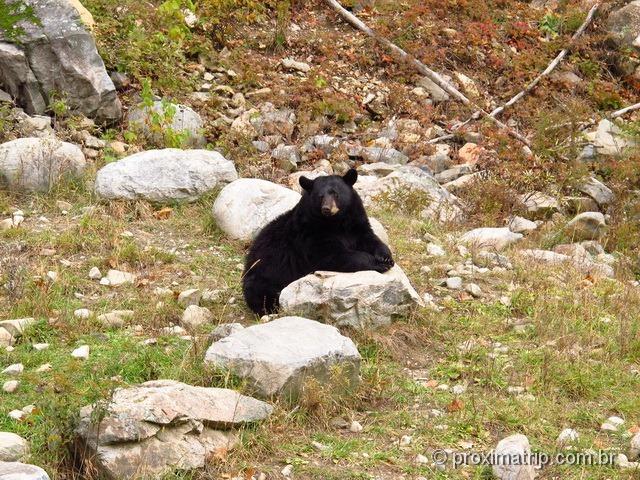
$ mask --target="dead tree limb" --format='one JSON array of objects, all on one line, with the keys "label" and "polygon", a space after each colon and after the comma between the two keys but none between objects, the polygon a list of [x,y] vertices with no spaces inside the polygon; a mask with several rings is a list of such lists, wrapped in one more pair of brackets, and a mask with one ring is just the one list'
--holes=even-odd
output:
[{"label": "dead tree limb", "polygon": [[324,0],[327,4],[341,16],[344,20],[382,45],[394,54],[401,60],[411,65],[415,68],[423,75],[431,80],[439,87],[453,97],[464,104],[472,107],[476,109],[476,114],[489,120],[500,128],[505,130],[509,135],[530,147],[528,139],[495,118],[478,106],[443,78],[440,74],[430,69],[416,58],[385,38],[379,35],[357,17],[342,7],[337,0]]},{"label": "dead tree limb", "polygon": [[[544,78],[550,74],[562,61],[570,51],[570,46],[561,51],[547,67],[542,73],[541,73],[521,91],[503,105],[495,109],[489,114],[491,117],[495,117],[517,102],[534,89],[540,82]],[[573,44],[586,30],[589,25],[592,21],[601,3],[596,3],[589,11],[586,18],[580,27],[574,34],[571,39],[571,44]],[[482,113],[477,112],[473,115],[476,117]]]},{"label": "dead tree limb", "polygon": [[616,111],[611,114],[611,118],[617,118],[629,112],[634,111],[640,109],[640,103],[635,103],[637,104],[634,104]]}]

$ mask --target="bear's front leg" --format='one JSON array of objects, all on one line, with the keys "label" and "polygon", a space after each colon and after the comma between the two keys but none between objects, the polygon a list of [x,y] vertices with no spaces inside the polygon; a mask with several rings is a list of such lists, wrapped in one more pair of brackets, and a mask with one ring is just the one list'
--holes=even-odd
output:
[{"label": "bear's front leg", "polygon": [[371,254],[379,267],[383,272],[392,268],[395,263],[391,252],[388,246],[383,242],[372,232],[364,235],[358,243],[358,247],[364,251]]},{"label": "bear's front leg", "polygon": [[372,270],[382,273],[386,272],[390,267],[383,265],[370,253],[362,251],[345,250],[343,251],[335,252],[323,261],[315,270],[327,270],[341,272],[352,272]]}]

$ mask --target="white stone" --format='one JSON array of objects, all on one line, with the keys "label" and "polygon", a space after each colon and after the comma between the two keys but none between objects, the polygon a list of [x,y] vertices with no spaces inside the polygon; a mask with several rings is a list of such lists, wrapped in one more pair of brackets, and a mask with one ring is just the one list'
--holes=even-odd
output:
[{"label": "white stone", "polygon": [[[14,393],[17,389],[19,385],[19,381],[15,380],[11,380],[4,383],[2,388],[5,393]],[[0,460],[2,460],[1,456]]]},{"label": "white stone", "polygon": [[523,459],[531,456],[531,449],[527,437],[521,434],[515,434],[501,440],[494,451],[495,457],[501,460],[492,466],[493,474],[500,480],[534,480],[536,475],[534,465],[524,464]]},{"label": "white stone", "polygon": [[17,363],[9,366],[2,370],[1,374],[13,376],[22,374],[24,370],[24,365],[21,363]]},{"label": "white stone", "polygon": [[462,288],[463,282],[461,277],[455,276],[454,277],[450,277],[446,279],[445,283],[447,288],[453,290],[459,290]]},{"label": "white stone", "polygon": [[113,310],[113,311],[103,314],[97,316],[97,320],[106,327],[111,328],[119,328],[123,326],[127,320],[130,320],[134,315],[134,311],[130,310]]},{"label": "white stone", "polygon": [[283,67],[289,70],[293,70],[305,73],[308,73],[312,68],[306,63],[297,61],[290,58],[284,58],[281,63],[282,63]]},{"label": "white stone", "polygon": [[[236,375],[248,380],[253,390],[262,397],[280,396],[286,399],[296,398],[303,393],[307,381],[330,383],[335,380],[335,385],[343,385],[340,380],[345,379],[347,388],[357,386],[360,361],[360,356],[353,342],[342,334],[334,327],[300,317],[285,317],[263,324],[256,325],[239,330],[212,344],[206,353],[205,360],[207,364],[222,368],[227,368]],[[340,378],[331,378],[338,374]]]},{"label": "white stone", "polygon": [[213,319],[213,315],[208,308],[195,305],[189,305],[183,313],[181,320],[181,325],[188,329],[195,329],[207,324],[212,323]]},{"label": "white stone", "polygon": [[47,372],[52,370],[52,365],[48,363],[42,365],[35,370],[35,372],[40,373],[42,373]]},{"label": "white stone", "polygon": [[460,241],[473,248],[481,250],[502,250],[514,243],[522,239],[523,235],[518,233],[514,233],[505,227],[500,228],[477,228],[466,233],[461,237]]},{"label": "white stone", "polygon": [[606,230],[606,224],[604,215],[599,212],[585,212],[579,214],[572,219],[566,226],[567,233],[572,237],[572,241],[596,240],[602,237]]},{"label": "white stone", "polygon": [[94,267],[91,268],[88,275],[90,279],[95,280],[99,280],[102,276],[102,275],[99,268],[94,266]]},{"label": "white stone", "polygon": [[557,438],[556,443],[560,446],[571,445],[576,443],[579,439],[579,434],[576,430],[569,428],[564,428],[560,433]]},{"label": "white stone", "polygon": [[218,226],[230,237],[234,239],[247,241],[253,239],[263,227],[278,216],[293,208],[299,201],[301,197],[299,193],[265,180],[244,178],[235,181],[224,187],[218,196],[213,206],[213,215]]},{"label": "white stone", "polygon": [[133,200],[142,199],[154,202],[163,203],[177,201],[194,201],[215,188],[218,183],[235,181],[238,176],[233,162],[226,159],[218,152],[206,150],[192,150],[164,149],[144,151],[108,164],[98,171],[95,183],[95,191],[99,198]]},{"label": "white stone", "polygon": [[202,294],[201,290],[197,289],[190,289],[183,291],[179,294],[178,299],[178,304],[185,308],[194,305],[199,305],[202,298]]},{"label": "white stone", "polygon": [[624,424],[624,419],[617,416],[610,416],[601,426],[601,431],[614,432],[618,431],[620,427]]},{"label": "white stone", "polygon": [[25,464],[18,462],[4,462],[0,461],[0,477],[3,480],[50,480],[50,478],[45,471],[41,468],[33,465]]},{"label": "white stone", "polygon": [[615,200],[615,196],[611,189],[595,178],[593,177],[589,177],[580,183],[577,187],[579,191],[591,197],[599,206],[604,207],[608,206]]},{"label": "white stone", "polygon": [[282,290],[279,301],[282,313],[297,314],[310,318],[319,319],[338,326],[347,326],[357,329],[373,328],[390,323],[393,317],[405,314],[414,306],[424,304],[400,267],[396,265],[387,272],[364,271],[352,273],[318,272],[306,276],[290,284]]},{"label": "white stone", "polygon": [[606,119],[602,119],[598,125],[597,130],[585,134],[586,139],[593,144],[598,154],[606,156],[617,156],[622,154],[626,150],[635,146],[637,144],[632,139],[625,137],[621,129],[614,123]]},{"label": "white stone", "polygon": [[136,275],[128,272],[116,270],[113,269],[108,271],[106,278],[109,282],[108,285],[113,286],[119,286],[125,284],[129,284],[134,283],[136,279]]},{"label": "white stone", "polygon": [[640,459],[640,433],[636,433],[631,440],[630,450],[629,457],[632,460]]},{"label": "white stone", "polygon": [[86,345],[85,345],[75,349],[71,354],[72,357],[78,359],[84,360],[88,359],[90,352],[90,347]]},{"label": "white stone", "polygon": [[358,421],[352,421],[349,427],[349,431],[353,433],[358,433],[362,432],[364,428],[363,427]]},{"label": "white stone", "polygon": [[538,227],[537,223],[534,222],[519,216],[514,216],[509,220],[508,227],[512,232],[517,233],[527,233],[536,230]]},{"label": "white stone", "polygon": [[85,308],[81,308],[74,311],[74,317],[78,319],[87,319],[91,317],[92,313],[89,309]]},{"label": "white stone", "polygon": [[77,178],[83,173],[86,166],[86,161],[82,152],[77,146],[51,138],[21,138],[0,145],[0,175],[9,187],[20,190],[46,192],[65,177],[72,178]]},{"label": "white stone", "polygon": [[51,346],[47,343],[36,343],[32,345],[32,348],[37,351],[42,351],[46,350]]},{"label": "white stone", "polygon": [[[130,127],[140,131],[149,139],[155,143],[160,145],[164,144],[163,132],[164,128],[171,128],[175,133],[182,134],[188,134],[186,141],[186,146],[193,148],[199,148],[204,147],[206,143],[206,139],[202,133],[204,123],[200,115],[191,108],[187,106],[160,101],[155,101],[151,107],[135,107],[129,111],[127,118]],[[175,109],[175,113],[166,126],[160,131],[153,128],[153,122],[151,119],[154,114],[166,115],[167,107]]]},{"label": "white stone", "polygon": [[441,257],[446,255],[446,251],[439,245],[434,243],[429,243],[426,248],[427,252],[428,255],[437,257]]}]

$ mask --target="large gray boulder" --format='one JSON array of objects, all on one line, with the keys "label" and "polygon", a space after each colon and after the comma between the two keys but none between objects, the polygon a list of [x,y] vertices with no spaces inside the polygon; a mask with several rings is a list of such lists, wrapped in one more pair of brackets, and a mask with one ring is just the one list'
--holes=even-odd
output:
[{"label": "large gray boulder", "polygon": [[406,314],[412,307],[423,304],[419,296],[400,267],[396,265],[384,274],[373,271],[364,271],[352,273],[316,272],[293,282],[282,290],[279,300],[281,311],[288,314],[295,314],[319,320],[339,326],[357,329],[369,329],[390,323],[394,317]]},{"label": "large gray boulder", "polygon": [[170,380],[159,380],[144,383],[138,386],[116,390],[108,403],[103,406],[90,405],[81,409],[79,424],[77,428],[77,452],[84,458],[85,463],[97,467],[104,476],[114,479],[160,476],[176,469],[191,469],[203,467],[210,456],[234,447],[238,440],[234,428],[266,419],[272,413],[272,407],[263,402],[227,389],[197,387]]},{"label": "large gray boulder", "polygon": [[[0,432],[0,461],[5,462],[12,462],[19,461],[27,455],[29,451],[29,447],[27,441],[15,433],[7,432]],[[0,479],[2,477],[0,471]]]},{"label": "large gray boulder", "polygon": [[230,182],[237,179],[237,173],[233,162],[226,159],[219,153],[214,151],[200,150],[163,149],[140,152],[107,165],[98,171],[95,183],[95,193],[103,199],[116,199],[131,200],[142,199],[154,202],[193,201],[214,189],[219,182]]},{"label": "large gray boulder", "polygon": [[[127,118],[130,127],[140,131],[148,139],[158,145],[164,145],[164,136],[168,128],[172,129],[174,133],[185,135],[184,146],[195,148],[206,146],[206,139],[203,134],[204,123],[200,115],[190,107],[165,101],[157,100],[149,107],[141,105],[129,111]],[[154,117],[160,118],[159,124],[154,122]]]},{"label": "large gray boulder", "polygon": [[51,138],[21,138],[0,145],[0,186],[4,186],[12,189],[30,191],[45,192],[49,190],[63,178],[77,178],[83,173],[86,166],[86,161],[82,152],[77,146]]},{"label": "large gray boulder", "polygon": [[24,4],[31,7],[38,23],[25,20],[17,24],[25,33],[15,38],[0,31],[0,86],[9,92],[29,114],[44,114],[54,92],[62,97],[69,107],[101,122],[114,122],[121,118],[121,105],[117,97],[115,88],[97,51],[94,39],[83,23],[78,9],[69,0],[23,0]]},{"label": "large gray boulder", "polygon": [[631,48],[640,49],[640,0],[635,0],[630,2],[621,8],[613,11],[609,16],[607,22],[607,26],[610,37],[619,48]]},{"label": "large gray boulder", "polygon": [[46,472],[42,468],[32,465],[25,464],[18,462],[6,462],[0,461],[0,479],[5,480],[50,480],[50,478]]},{"label": "large gray boulder", "polygon": [[278,396],[291,400],[297,399],[303,392],[308,382],[337,385],[349,388],[356,386],[359,380],[359,367],[361,358],[355,345],[349,338],[344,336],[334,327],[301,317],[283,317],[264,324],[256,325],[237,331],[211,345],[205,356],[205,362],[211,365],[229,369],[232,373],[248,380],[257,395],[267,398]]},{"label": "large gray boulder", "polygon": [[265,180],[244,178],[235,181],[224,187],[218,196],[213,206],[213,216],[218,226],[232,239],[247,241],[252,240],[262,228],[275,218],[296,206],[302,196],[298,193],[274,183]]}]

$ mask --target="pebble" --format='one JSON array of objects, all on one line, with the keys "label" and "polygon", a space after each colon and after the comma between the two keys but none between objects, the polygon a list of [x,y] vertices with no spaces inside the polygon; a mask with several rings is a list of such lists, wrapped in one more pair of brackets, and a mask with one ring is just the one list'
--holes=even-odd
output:
[{"label": "pebble", "polygon": [[21,374],[24,370],[24,365],[21,363],[16,363],[18,364],[13,364],[4,369],[1,373],[1,374],[10,375],[17,375]]},{"label": "pebble", "polygon": [[462,288],[462,284],[463,282],[461,277],[453,276],[455,277],[451,277],[447,278],[446,283],[446,287],[452,290],[459,290]]},{"label": "pebble", "polygon": [[417,454],[419,455],[416,455],[415,462],[418,464],[427,464],[429,463],[429,459],[425,456],[421,454]]},{"label": "pebble", "polygon": [[32,345],[33,349],[37,351],[42,351],[48,349],[50,345],[47,343],[37,343]]},{"label": "pebble", "polygon": [[35,372],[40,373],[42,373],[47,372],[52,370],[52,365],[48,363],[42,365],[35,370]]},{"label": "pebble", "polygon": [[363,431],[363,426],[357,421],[352,421],[349,427],[349,431],[353,433],[359,433]]},{"label": "pebble", "polygon": [[624,425],[624,419],[617,416],[611,416],[602,424],[600,429],[601,431],[614,432],[618,431],[620,426]]},{"label": "pebble", "polygon": [[17,389],[19,385],[19,381],[15,380],[11,380],[4,383],[2,388],[5,393],[14,393]]},{"label": "pebble", "polygon": [[482,296],[482,291],[480,287],[477,284],[473,283],[469,283],[465,285],[465,291],[472,295],[472,296],[477,298]]},{"label": "pebble", "polygon": [[91,268],[88,275],[90,279],[95,280],[101,279],[102,278],[102,274],[99,268],[94,266],[94,267]]},{"label": "pebble", "polygon": [[74,311],[74,317],[80,319],[86,319],[90,318],[91,314],[90,310],[85,308],[81,308]]},{"label": "pebble", "polygon": [[291,475],[293,471],[293,465],[289,464],[288,464],[281,470],[281,474],[286,477],[292,476]]},{"label": "pebble", "polygon": [[454,385],[451,390],[453,394],[458,395],[460,395],[466,392],[467,388],[465,385]]},{"label": "pebble", "polygon": [[194,305],[199,305],[202,295],[201,291],[198,289],[189,289],[180,293],[178,297],[178,304],[185,308]]},{"label": "pebble", "polygon": [[8,415],[11,418],[15,420],[22,420],[25,416],[25,412],[16,409],[9,412]]},{"label": "pebble", "polygon": [[85,360],[88,359],[90,351],[90,347],[86,345],[84,345],[72,351],[71,356],[74,358]]},{"label": "pebble", "polygon": [[571,445],[579,440],[579,434],[576,430],[569,428],[564,428],[560,433],[557,438],[556,443],[559,445]]},{"label": "pebble", "polygon": [[399,442],[400,446],[408,446],[410,445],[412,441],[412,437],[409,435],[403,435],[400,440]]},{"label": "pebble", "polygon": [[433,243],[429,243],[426,248],[427,252],[428,255],[437,257],[441,257],[446,255],[446,253],[444,249],[440,245]]}]

